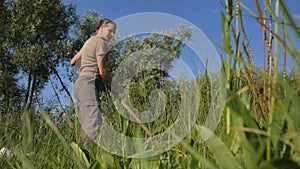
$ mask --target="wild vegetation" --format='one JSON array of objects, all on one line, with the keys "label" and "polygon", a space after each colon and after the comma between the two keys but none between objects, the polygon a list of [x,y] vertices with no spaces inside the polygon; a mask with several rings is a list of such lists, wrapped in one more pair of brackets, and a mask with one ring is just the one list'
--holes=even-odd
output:
[{"label": "wild vegetation", "polygon": [[[206,71],[199,74],[196,80],[197,97],[191,99],[189,93],[184,93],[177,81],[169,77],[168,72],[157,69],[141,71],[131,80],[128,91],[133,107],[139,111],[148,110],[151,106],[149,96],[154,89],[159,89],[164,92],[165,104],[165,112],[157,120],[144,124],[155,136],[168,130],[181,114],[180,109],[182,103],[195,102],[194,107],[187,108],[184,112],[193,113],[196,109],[196,115],[189,133],[178,143],[165,152],[151,157],[139,158],[115,155],[94,144],[86,146],[81,134],[80,125],[76,117],[77,110],[68,88],[62,79],[59,69],[64,69],[70,73],[70,82],[76,78],[70,71],[69,61],[75,52],[94,31],[96,20],[101,17],[101,13],[89,11],[83,16],[75,16],[75,6],[62,4],[60,0],[47,0],[39,1],[19,0],[13,1],[1,0],[0,35],[0,82],[0,121],[0,147],[8,149],[1,149],[0,168],[131,168],[135,169],[154,168],[226,168],[265,169],[300,168],[300,96],[300,53],[296,43],[300,40],[300,27],[293,18],[283,1],[277,0],[253,1],[257,7],[253,12],[238,0],[227,0],[222,3],[224,10],[220,15],[222,23],[222,44],[217,45],[222,51],[222,68],[224,75],[224,83],[227,94],[223,114],[215,130],[211,131],[204,126],[210,111],[211,104],[214,98],[210,91],[217,85],[213,79],[218,79],[218,74],[210,74]],[[168,59],[173,60],[181,56],[184,41],[190,38],[192,30],[182,27],[168,37],[157,33],[134,37],[122,41],[114,40],[114,48],[108,53],[111,71],[114,72],[118,66],[126,57],[139,50],[152,51],[159,49],[172,52]],[[115,106],[109,91],[102,94],[102,103],[103,116],[116,131],[130,137],[149,138],[149,134],[140,125],[125,118]],[[42,104],[41,92],[47,82],[51,83],[57,97],[62,91],[69,97],[70,105],[64,107],[58,97],[56,103]],[[252,42],[247,35],[247,29],[244,25],[244,13],[248,14],[260,24],[262,42]],[[263,68],[256,66],[252,52],[252,43],[261,43],[264,49],[261,57],[264,62]],[[288,56],[294,61],[294,68],[288,71],[286,65]],[[203,141],[199,139],[203,131],[210,134],[209,138]],[[193,88],[189,81],[183,81],[186,88]],[[172,65],[164,64],[163,70],[168,70]],[[141,60],[140,67],[150,61]],[[20,79],[27,82],[20,84]],[[170,38],[174,35],[181,38]],[[283,70],[279,68],[282,63]]]}]

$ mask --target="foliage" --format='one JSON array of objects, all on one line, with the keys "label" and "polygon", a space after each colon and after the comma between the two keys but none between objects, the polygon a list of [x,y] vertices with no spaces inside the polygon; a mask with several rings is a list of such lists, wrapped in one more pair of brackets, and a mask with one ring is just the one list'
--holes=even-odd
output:
[{"label": "foliage", "polygon": [[[15,100],[13,96],[8,95],[8,85],[13,86],[15,96],[25,99],[21,104],[27,111],[35,100],[36,102],[38,97],[34,98],[44,87],[49,78],[50,75],[54,73],[56,68],[66,55],[67,56],[71,46],[68,33],[70,28],[74,23],[76,19],[75,11],[73,6],[66,6],[62,4],[60,0],[50,1],[46,0],[40,1],[17,0],[15,1],[1,1],[1,29],[1,34],[3,34],[1,41],[1,69],[4,73],[1,73],[2,79],[11,83],[7,84],[3,83],[1,95],[7,103],[4,107],[13,106],[12,102],[21,100]],[[18,79],[16,76],[19,74],[28,84],[22,84],[23,88],[18,85]],[[19,92],[24,88],[26,90],[21,93]]]},{"label": "foliage", "polygon": [[9,30],[9,15],[8,4],[4,0],[0,2],[1,17],[0,22],[1,25],[0,30],[0,65],[0,100],[0,112],[18,111],[17,110],[21,108],[21,104],[19,104],[21,100],[19,99],[24,92],[21,87],[17,84],[18,79],[17,75],[19,71],[18,70],[16,65],[11,62],[11,61],[13,57],[10,53],[11,42],[9,40],[9,32],[6,30]]}]

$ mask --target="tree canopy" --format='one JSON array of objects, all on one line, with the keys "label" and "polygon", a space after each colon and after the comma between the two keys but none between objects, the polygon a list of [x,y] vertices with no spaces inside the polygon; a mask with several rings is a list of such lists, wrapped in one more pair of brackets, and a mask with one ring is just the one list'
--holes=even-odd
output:
[{"label": "tree canopy", "polygon": [[[1,5],[1,27],[0,25],[1,33],[1,73],[0,78],[2,82],[1,90],[1,100],[5,103],[4,108],[8,109],[14,97],[23,98],[23,101],[18,104],[25,109],[29,109],[33,101],[38,97],[38,93],[42,90],[49,79],[50,75],[53,73],[60,62],[67,57],[72,45],[70,41],[69,32],[72,25],[76,22],[77,18],[75,11],[75,7],[71,5],[66,5],[62,4],[61,0],[41,0],[37,1],[25,0],[20,0],[8,1],[2,0]],[[13,90],[19,93],[14,93],[9,90],[13,89],[8,86],[12,86],[17,89],[24,89],[25,93],[18,90]],[[25,84],[18,84],[19,77],[28,82]],[[8,96],[12,94],[16,96]]]}]

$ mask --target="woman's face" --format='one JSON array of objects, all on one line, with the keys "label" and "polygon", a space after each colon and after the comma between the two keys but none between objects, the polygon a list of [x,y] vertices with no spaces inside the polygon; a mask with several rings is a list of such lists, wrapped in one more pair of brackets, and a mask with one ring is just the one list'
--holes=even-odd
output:
[{"label": "woman's face", "polygon": [[103,26],[101,32],[102,38],[106,40],[110,40],[114,35],[116,30],[116,28],[115,24],[109,23],[107,25]]}]

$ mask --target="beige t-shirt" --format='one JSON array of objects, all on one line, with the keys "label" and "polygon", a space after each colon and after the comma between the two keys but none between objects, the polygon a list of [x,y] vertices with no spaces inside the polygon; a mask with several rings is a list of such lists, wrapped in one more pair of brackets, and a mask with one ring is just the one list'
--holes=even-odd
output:
[{"label": "beige t-shirt", "polygon": [[107,47],[104,39],[100,38],[96,36],[93,36],[87,40],[83,46],[81,50],[82,50],[81,60],[80,75],[87,76],[99,76],[99,70],[97,61],[97,57],[104,57],[107,51]]}]

